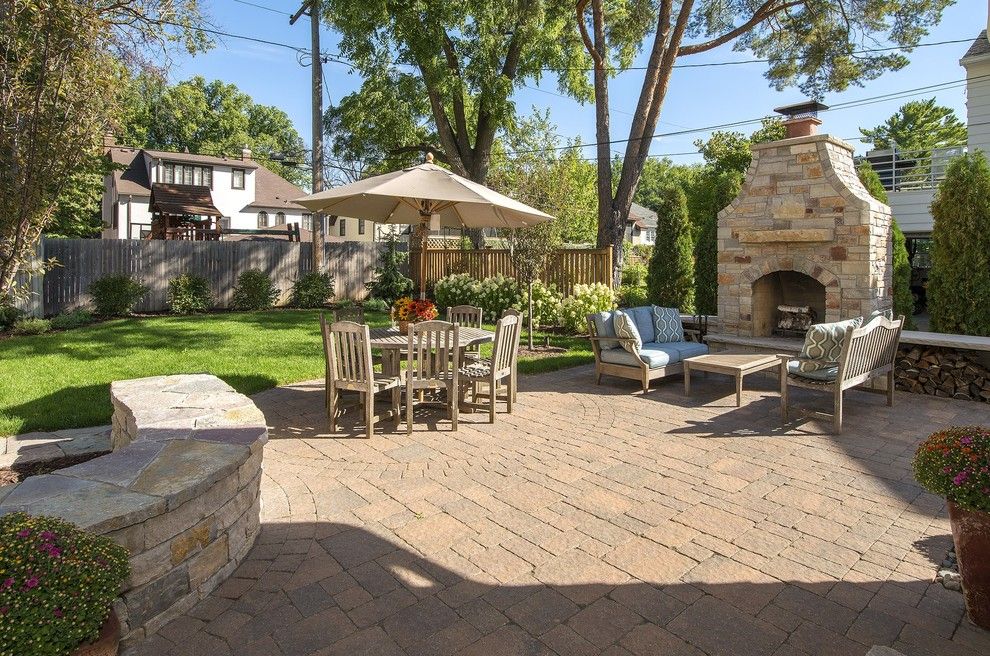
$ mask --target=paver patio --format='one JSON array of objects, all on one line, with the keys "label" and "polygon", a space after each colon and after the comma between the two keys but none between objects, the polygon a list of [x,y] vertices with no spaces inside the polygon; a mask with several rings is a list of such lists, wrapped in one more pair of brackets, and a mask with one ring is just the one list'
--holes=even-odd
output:
[{"label": "paver patio", "polygon": [[[597,388],[588,367],[523,378],[517,411],[489,426],[483,414],[463,415],[459,432],[421,414],[412,437],[381,424],[370,441],[358,437],[362,429],[345,419],[341,435],[326,434],[322,383],[300,384],[263,392],[254,398],[271,425],[263,485],[263,530],[247,561],[213,594],[142,645],[138,654],[457,654],[489,656],[515,654],[864,655],[871,645],[889,645],[908,655],[990,654],[990,635],[965,620],[961,595],[930,581],[951,542],[942,500],[922,492],[911,479],[910,460],[917,443],[938,426],[987,422],[988,406],[898,393],[893,409],[860,392],[848,395],[846,434],[832,437],[817,420],[781,426],[774,380],[748,379],[742,407],[736,409],[731,380],[698,377],[692,397],[684,398],[679,377],[642,396],[631,380]],[[799,404],[815,398],[796,393]]]}]

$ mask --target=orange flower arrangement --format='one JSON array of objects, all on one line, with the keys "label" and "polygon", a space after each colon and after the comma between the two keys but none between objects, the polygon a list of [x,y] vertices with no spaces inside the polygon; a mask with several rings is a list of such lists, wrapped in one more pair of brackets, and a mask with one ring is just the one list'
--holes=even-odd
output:
[{"label": "orange flower arrangement", "polygon": [[395,319],[402,322],[417,322],[433,320],[438,316],[438,311],[434,303],[428,300],[415,300],[408,296],[397,299],[393,306],[393,311]]}]

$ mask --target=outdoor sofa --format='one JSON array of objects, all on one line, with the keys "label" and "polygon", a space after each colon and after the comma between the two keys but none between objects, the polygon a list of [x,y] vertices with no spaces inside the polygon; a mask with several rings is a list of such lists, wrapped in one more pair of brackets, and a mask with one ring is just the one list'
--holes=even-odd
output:
[{"label": "outdoor sofa", "polygon": [[[653,306],[643,306],[590,314],[587,318],[590,338],[595,359],[596,381],[600,385],[602,375],[616,376],[640,381],[644,392],[649,391],[650,381],[683,372],[683,359],[708,353],[708,346],[700,342],[700,332],[684,329],[678,309]],[[629,319],[621,319],[619,331],[616,330],[616,317],[621,313]],[[627,328],[630,323],[636,328],[633,332]]]}]

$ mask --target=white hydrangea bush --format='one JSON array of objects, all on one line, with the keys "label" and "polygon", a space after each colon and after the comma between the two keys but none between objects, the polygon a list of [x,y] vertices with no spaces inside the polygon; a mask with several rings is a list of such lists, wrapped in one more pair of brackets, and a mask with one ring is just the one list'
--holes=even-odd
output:
[{"label": "white hydrangea bush", "polygon": [[587,285],[578,284],[574,286],[573,295],[563,300],[561,308],[561,321],[563,326],[576,334],[581,334],[587,332],[587,315],[597,312],[609,311],[615,307],[615,294],[611,287],[603,283],[595,283]]},{"label": "white hydrangea bush", "polygon": [[500,318],[505,309],[520,307],[523,299],[523,291],[520,285],[515,279],[500,274],[493,277],[487,278],[479,282],[479,291],[476,304],[484,310],[484,318],[486,322],[493,322]]},{"label": "white hydrangea bush", "polygon": [[[555,326],[560,324],[563,296],[554,284],[547,285],[538,280],[533,283],[532,289],[533,303],[533,324],[537,327]],[[523,314],[525,322],[528,315],[529,291],[525,286],[522,290],[521,304],[517,307]]]},{"label": "white hydrangea bush", "polygon": [[481,287],[479,282],[466,273],[447,275],[435,283],[433,292],[436,305],[442,316],[446,316],[447,308],[459,305],[479,305],[478,299]]}]

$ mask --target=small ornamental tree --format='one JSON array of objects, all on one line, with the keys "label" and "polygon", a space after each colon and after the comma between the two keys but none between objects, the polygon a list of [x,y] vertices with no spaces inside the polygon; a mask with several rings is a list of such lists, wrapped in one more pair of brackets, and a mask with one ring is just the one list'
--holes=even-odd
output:
[{"label": "small ornamental tree", "polygon": [[678,186],[671,184],[663,187],[658,195],[655,208],[658,216],[658,224],[656,241],[650,261],[647,280],[647,293],[650,301],[659,306],[677,308],[687,313],[694,310],[694,272],[693,247],[685,192]]},{"label": "small ornamental tree", "polygon": [[534,347],[533,336],[534,323],[533,292],[534,282],[541,276],[554,252],[558,249],[562,241],[559,226],[556,221],[547,221],[535,226],[514,231],[511,237],[512,250],[511,257],[518,279],[526,288],[527,305],[526,309],[528,333],[528,347],[531,351]]},{"label": "small ornamental tree", "polygon": [[699,223],[695,247],[695,310],[702,314],[713,315],[717,313],[718,264],[717,253],[718,248],[717,239],[718,215],[737,195],[742,182],[742,173],[731,169],[719,172],[714,169],[704,176],[703,189],[703,198],[699,201],[701,217],[692,217]]},{"label": "small ornamental tree", "polygon": [[[894,316],[903,315],[905,319],[905,329],[915,329],[913,317],[914,311],[913,297],[910,288],[912,273],[905,237],[898,225],[896,219],[892,217],[892,232],[893,266],[892,279]],[[879,176],[868,161],[864,160],[857,168],[858,177],[872,197],[889,206],[889,200]]]},{"label": "small ornamental tree", "polygon": [[407,259],[407,254],[397,250],[397,240],[394,234],[388,233],[384,239],[385,247],[379,257],[379,263],[375,270],[374,279],[366,284],[367,289],[372,297],[384,300],[390,307],[398,298],[412,294],[414,281],[402,274],[401,266]]},{"label": "small ornamental tree", "polygon": [[990,335],[990,168],[983,153],[978,151],[954,159],[949,165],[931,207],[934,223],[932,235],[932,266],[928,286],[929,307],[932,329],[938,332],[985,336]]}]

